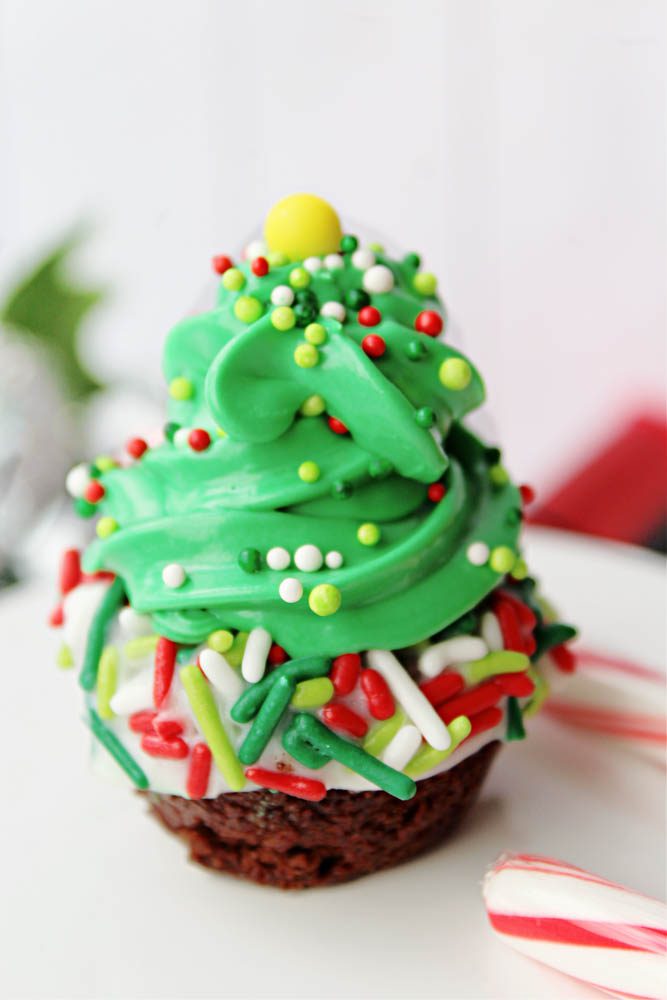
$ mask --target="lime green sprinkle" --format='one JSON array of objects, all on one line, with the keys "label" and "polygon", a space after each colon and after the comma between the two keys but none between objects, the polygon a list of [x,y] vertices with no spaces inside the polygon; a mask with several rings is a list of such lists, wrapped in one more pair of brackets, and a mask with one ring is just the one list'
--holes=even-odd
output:
[{"label": "lime green sprinkle", "polygon": [[418,272],[413,279],[413,287],[418,293],[424,296],[433,296],[437,287],[437,278],[431,272]]},{"label": "lime green sprinkle", "polygon": [[271,322],[274,328],[280,331],[284,332],[288,331],[294,327],[296,322],[296,317],[293,309],[289,306],[278,306],[271,312]]},{"label": "lime green sprinkle", "polygon": [[282,251],[270,251],[266,254],[266,258],[271,267],[277,268],[283,266],[288,263],[288,258]]},{"label": "lime green sprinkle", "polygon": [[97,457],[93,463],[97,468],[100,473],[105,473],[117,467],[118,463],[111,457],[102,455]]},{"label": "lime green sprinkle", "polygon": [[96,527],[96,532],[99,538],[104,539],[108,537],[117,531],[119,527],[118,522],[113,517],[105,516],[98,521]]},{"label": "lime green sprinkle", "polygon": [[501,486],[507,484],[509,481],[509,476],[507,470],[500,463],[489,467],[489,478],[492,484],[496,486]]},{"label": "lime green sprinkle", "polygon": [[225,289],[229,291],[238,291],[243,288],[246,283],[246,279],[242,271],[237,268],[229,268],[223,275],[222,280],[222,284]]},{"label": "lime green sprinkle", "polygon": [[263,309],[261,302],[256,298],[251,296],[241,295],[234,304],[234,315],[241,321],[247,324],[253,323],[261,316]]},{"label": "lime green sprinkle", "polygon": [[466,716],[458,716],[449,723],[447,727],[451,737],[451,744],[446,750],[436,750],[426,743],[422,746],[404,769],[404,773],[414,779],[437,766],[449,756],[471,732],[471,722]]},{"label": "lime green sprinkle", "polygon": [[531,666],[527,671],[528,675],[535,685],[535,690],[530,700],[523,709],[523,715],[525,719],[536,714],[541,708],[550,693],[550,688],[547,681],[538,670]]},{"label": "lime green sprinkle", "polygon": [[525,654],[512,651],[500,650],[491,652],[481,659],[462,664],[457,667],[464,675],[468,684],[476,684],[492,676],[505,673],[517,673],[527,670],[530,665],[529,657]]},{"label": "lime green sprinkle", "polygon": [[515,564],[517,557],[515,553],[508,546],[497,546],[491,552],[489,562],[491,569],[500,574],[505,574],[511,571]]},{"label": "lime green sprinkle", "polygon": [[397,709],[393,716],[381,722],[376,723],[367,734],[363,742],[363,749],[368,753],[377,757],[384,751],[399,730],[408,719],[402,709]]},{"label": "lime green sprinkle", "polygon": [[213,632],[207,637],[207,646],[212,649],[221,654],[225,653],[232,648],[234,641],[234,637],[230,631],[220,629]]},{"label": "lime green sprinkle", "polygon": [[89,726],[94,735],[138,788],[146,790],[149,786],[149,781],[145,773],[113,732],[106,727],[95,710],[91,708],[87,720]]},{"label": "lime green sprinkle", "polygon": [[290,272],[289,279],[289,284],[296,289],[304,289],[311,283],[311,277],[308,271],[302,267],[296,267]]},{"label": "lime green sprinkle", "polygon": [[314,367],[318,364],[319,358],[319,352],[316,346],[308,343],[301,343],[296,348],[294,352],[294,360],[299,367],[306,368]]},{"label": "lime green sprinkle", "polygon": [[526,578],[528,574],[528,568],[525,560],[520,557],[517,560],[511,572],[512,577],[517,580],[522,580]]},{"label": "lime green sprinkle", "polygon": [[240,791],[246,783],[245,775],[222,723],[210,686],[195,663],[180,668],[179,675],[194,715],[211,752],[216,765],[232,791]]},{"label": "lime green sprinkle", "polygon": [[308,599],[308,603],[311,610],[316,614],[323,617],[331,615],[337,612],[340,607],[342,599],[340,591],[337,587],[331,584],[318,584],[311,592]]},{"label": "lime green sprinkle", "polygon": [[305,328],[304,335],[309,344],[318,346],[324,343],[327,339],[327,333],[325,327],[318,323],[315,322],[311,323]]},{"label": "lime green sprinkle", "polygon": [[123,656],[129,659],[137,659],[153,653],[156,649],[159,637],[157,634],[136,637],[127,641],[123,647]]},{"label": "lime green sprinkle", "polygon": [[114,715],[110,702],[116,690],[117,684],[118,652],[115,646],[107,646],[103,651],[99,663],[96,688],[98,713],[102,719],[111,719]]},{"label": "lime green sprinkle", "polygon": [[296,687],[290,703],[293,708],[301,710],[318,708],[330,701],[334,694],[334,688],[331,680],[327,677],[306,680],[299,683]]},{"label": "lime green sprinkle", "polygon": [[303,403],[300,408],[300,412],[303,416],[310,417],[315,417],[320,415],[326,410],[326,402],[322,396],[316,394],[308,397]]},{"label": "lime green sprinkle", "polygon": [[232,645],[225,654],[227,662],[234,668],[239,668],[241,665],[249,633],[244,631],[239,631],[234,638]]},{"label": "lime green sprinkle", "polygon": [[74,658],[71,649],[67,644],[63,643],[59,649],[56,658],[56,665],[62,669],[68,669],[74,667]]},{"label": "lime green sprinkle", "polygon": [[455,391],[459,391],[464,389],[470,384],[472,377],[472,371],[469,364],[463,359],[453,357],[447,359],[441,363],[439,370],[439,380],[445,388]]},{"label": "lime green sprinkle", "polygon": [[310,483],[314,483],[320,478],[321,472],[319,466],[313,461],[308,460],[301,463],[298,468],[298,476],[303,482]]},{"label": "lime green sprinkle", "polygon": [[174,399],[180,401],[184,401],[192,398],[194,391],[194,386],[191,380],[183,376],[178,376],[171,380],[169,384],[169,395]]},{"label": "lime green sprinkle", "polygon": [[385,246],[378,242],[373,242],[368,245],[368,248],[376,254],[385,254]]},{"label": "lime green sprinkle", "polygon": [[381,531],[377,524],[369,522],[361,525],[357,531],[357,538],[360,543],[366,546],[374,546],[380,541],[381,535]]},{"label": "lime green sprinkle", "polygon": [[217,435],[221,438],[225,438],[228,436],[227,435],[226,431],[222,428],[218,426],[216,426],[215,430]]}]

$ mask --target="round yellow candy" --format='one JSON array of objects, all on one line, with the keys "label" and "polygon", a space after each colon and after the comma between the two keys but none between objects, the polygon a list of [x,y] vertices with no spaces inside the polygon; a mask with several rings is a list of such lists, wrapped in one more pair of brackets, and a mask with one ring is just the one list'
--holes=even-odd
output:
[{"label": "round yellow candy", "polygon": [[270,251],[282,253],[292,262],[303,260],[310,256],[321,256],[338,251],[342,234],[340,221],[336,212],[326,201],[312,194],[294,194],[283,199],[273,206],[265,220],[264,235]]}]

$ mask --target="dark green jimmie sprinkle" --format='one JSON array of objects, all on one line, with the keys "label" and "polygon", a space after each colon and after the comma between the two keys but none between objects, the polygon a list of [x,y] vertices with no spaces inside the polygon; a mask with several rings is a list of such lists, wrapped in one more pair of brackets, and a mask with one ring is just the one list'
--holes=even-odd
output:
[{"label": "dark green jimmie sprinkle", "polygon": [[293,722],[291,726],[284,732],[282,739],[283,748],[296,760],[304,766],[313,769],[318,769],[324,766],[330,759],[328,755],[324,754],[319,750],[310,745],[301,735]]},{"label": "dark green jimmie sprinkle", "polygon": [[116,761],[122,769],[139,789],[147,789],[149,785],[149,780],[144,772],[113,732],[106,727],[94,709],[90,708],[88,717],[86,721],[94,735]]},{"label": "dark green jimmie sprinkle", "polygon": [[86,690],[90,691],[95,686],[100,658],[105,642],[107,628],[110,620],[122,602],[125,596],[124,582],[117,576],[107,590],[94,616],[89,630],[83,663],[79,678],[79,684]]},{"label": "dark green jimmie sprinkle", "polygon": [[242,723],[247,723],[254,717],[273,686],[280,678],[285,677],[294,683],[310,678],[326,676],[329,672],[330,660],[324,657],[312,656],[289,661],[268,674],[261,680],[247,688],[231,708],[230,715],[235,722]]},{"label": "dark green jimmie sprinkle", "polygon": [[238,752],[239,759],[243,764],[250,765],[257,761],[266,747],[291,699],[296,684],[288,677],[284,675],[277,679],[270,689],[255,719]]},{"label": "dark green jimmie sprinkle", "polygon": [[507,726],[506,737],[508,741],[514,741],[524,739],[526,735],[523,720],[521,708],[516,697],[512,696],[508,698],[507,713]]}]

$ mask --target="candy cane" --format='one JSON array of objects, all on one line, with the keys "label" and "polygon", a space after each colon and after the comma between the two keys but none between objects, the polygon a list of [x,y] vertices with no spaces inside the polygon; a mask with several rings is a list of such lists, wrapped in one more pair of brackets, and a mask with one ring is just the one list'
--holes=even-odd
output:
[{"label": "candy cane", "polygon": [[483,894],[491,926],[501,939],[523,954],[615,996],[640,1000],[664,1000],[667,989],[667,906],[657,900],[642,895],[564,862],[537,856],[508,854],[500,857],[484,879]]}]

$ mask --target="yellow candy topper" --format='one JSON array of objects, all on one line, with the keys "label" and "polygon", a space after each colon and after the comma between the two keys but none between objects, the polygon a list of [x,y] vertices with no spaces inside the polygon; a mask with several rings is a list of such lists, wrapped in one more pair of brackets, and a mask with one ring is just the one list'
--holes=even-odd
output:
[{"label": "yellow candy topper", "polygon": [[336,212],[329,203],[312,194],[294,194],[283,199],[273,206],[266,218],[264,232],[266,241],[270,250],[284,253],[292,262],[302,260],[310,256],[321,256],[338,251],[342,234],[340,221]]}]

